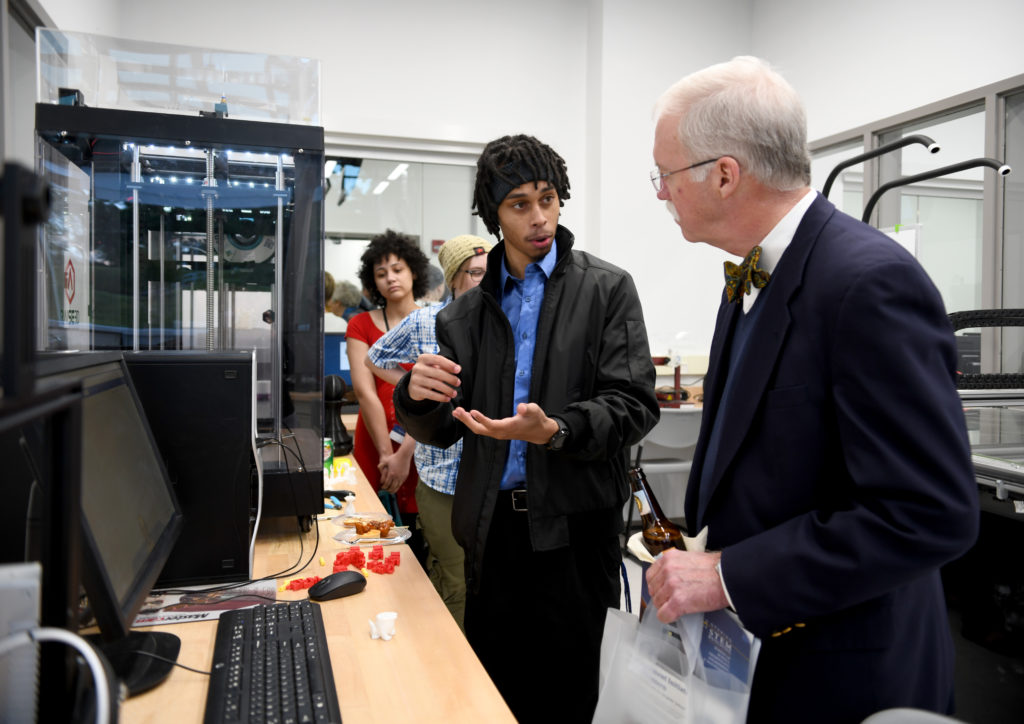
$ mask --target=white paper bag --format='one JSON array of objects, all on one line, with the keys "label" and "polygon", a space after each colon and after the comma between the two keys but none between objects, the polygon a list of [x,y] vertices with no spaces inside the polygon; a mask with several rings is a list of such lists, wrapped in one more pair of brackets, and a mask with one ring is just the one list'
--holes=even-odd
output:
[{"label": "white paper bag", "polygon": [[656,609],[649,606],[642,623],[635,616],[616,609],[608,609],[601,652],[601,686],[594,724],[703,724],[707,722],[727,724],[744,722],[760,641],[741,626],[736,615],[727,610],[687,615],[670,624],[658,622]]}]

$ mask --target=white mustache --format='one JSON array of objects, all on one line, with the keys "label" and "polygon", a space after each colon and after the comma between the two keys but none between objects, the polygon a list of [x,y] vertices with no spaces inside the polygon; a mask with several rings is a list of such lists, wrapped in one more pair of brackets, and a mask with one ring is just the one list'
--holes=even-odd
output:
[{"label": "white mustache", "polygon": [[666,200],[665,203],[666,208],[676,223],[680,221],[678,213],[673,204],[671,200]]}]

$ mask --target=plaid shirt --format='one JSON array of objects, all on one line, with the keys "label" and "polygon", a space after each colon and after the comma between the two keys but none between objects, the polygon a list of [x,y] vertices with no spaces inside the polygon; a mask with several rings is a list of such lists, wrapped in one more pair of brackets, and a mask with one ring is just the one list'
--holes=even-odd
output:
[{"label": "plaid shirt", "polygon": [[[385,334],[369,349],[368,356],[373,364],[383,369],[393,369],[402,364],[414,363],[419,355],[424,353],[435,354],[439,351],[435,332],[436,316],[445,305],[440,304],[414,310],[398,325]],[[414,457],[420,480],[431,488],[443,494],[454,494],[462,448],[462,439],[447,449],[416,443]]]}]

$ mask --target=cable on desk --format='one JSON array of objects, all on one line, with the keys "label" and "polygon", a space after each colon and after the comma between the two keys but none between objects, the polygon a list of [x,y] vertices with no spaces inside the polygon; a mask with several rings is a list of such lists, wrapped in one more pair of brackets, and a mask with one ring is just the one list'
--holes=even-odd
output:
[{"label": "cable on desk", "polygon": [[[284,570],[274,574],[247,581],[198,589],[205,592],[214,592],[239,588],[254,582],[279,579],[308,566],[315,557],[319,547],[320,538],[319,525],[317,531],[316,545],[312,555],[306,563],[302,565],[302,558],[304,554],[304,541],[301,528],[299,537],[300,549],[299,560]],[[297,452],[293,450],[281,440],[272,438],[262,440],[258,446],[262,447],[272,444],[278,445],[297,460],[301,468],[305,469],[301,451]],[[195,592],[196,588],[190,590],[169,588],[158,590],[163,593],[174,594]],[[291,487],[296,518],[298,518],[298,506],[293,483]]]},{"label": "cable on desk", "polygon": [[258,397],[256,350],[251,351],[252,361],[251,419],[252,423],[251,434],[252,448],[257,474],[258,492],[257,509],[250,543],[249,554],[249,567],[248,576],[252,577],[256,540],[262,516],[264,479],[262,460],[259,450],[257,397]]},{"label": "cable on desk", "polygon": [[[300,472],[307,470],[301,451],[301,447],[298,443],[294,433],[290,428],[286,428],[290,438],[296,439],[295,450],[293,450],[283,442],[283,438],[279,440],[271,439],[266,442],[277,444],[287,453],[291,453],[298,463]],[[315,557],[319,547],[320,537],[319,525],[316,525],[316,544],[313,552],[308,562],[297,568],[293,566],[285,571],[267,578],[279,578],[290,574],[295,571],[300,571],[307,567]],[[289,480],[293,503],[293,509],[297,520],[301,520],[298,503],[295,493],[295,486],[289,469]],[[300,564],[304,548],[302,530],[300,522],[300,535],[299,539],[300,545]],[[285,463],[287,469],[287,459]]]},{"label": "cable on desk", "polygon": [[59,628],[51,627],[39,627],[13,634],[0,641],[0,656],[4,656],[12,650],[25,644],[46,641],[54,641],[64,643],[76,649],[86,662],[89,667],[95,689],[96,709],[95,721],[99,724],[108,724],[111,720],[111,707],[109,683],[106,670],[98,654],[89,643],[76,634]]},{"label": "cable on desk", "polygon": [[[296,443],[296,448],[298,452],[297,456],[301,465],[304,470],[306,468],[301,452],[301,447]],[[295,433],[290,427],[286,427],[289,433],[289,436],[293,438],[295,437]]]},{"label": "cable on desk", "polygon": [[[319,525],[316,525],[316,541],[313,551],[308,560],[303,564],[304,546],[303,535],[301,529],[299,537],[300,547],[299,559],[296,563],[277,573],[251,580],[199,589],[159,589],[160,593],[175,595],[176,594],[194,593],[198,590],[204,592],[214,592],[231,590],[249,585],[256,582],[281,579],[302,570],[309,566],[316,557],[320,542],[320,532]],[[237,598],[248,596],[261,597],[257,594],[245,594]]]},{"label": "cable on desk", "polygon": [[[251,580],[199,589],[163,589],[155,590],[152,592],[173,595],[178,595],[199,592],[215,592],[231,590],[263,581],[277,580],[286,577],[304,569],[311,564],[315,557],[319,546],[319,526],[317,526],[317,543],[310,558],[303,564],[302,559],[303,552],[302,543],[300,537],[300,560],[283,571]],[[235,598],[253,597],[266,598],[258,594],[249,593],[234,597]]]},{"label": "cable on desk", "polygon": [[[312,553],[307,561],[303,564],[304,548],[304,535],[300,525],[299,536],[300,550],[298,559],[296,563],[277,573],[259,578],[246,581],[199,589],[204,592],[215,592],[231,590],[249,585],[256,582],[281,579],[308,567],[316,557],[320,543],[320,527],[316,524],[316,542]],[[262,440],[259,447],[274,444],[279,446],[297,460],[301,470],[305,470],[305,464],[300,450],[293,450],[281,440],[272,438]],[[195,593],[196,589],[159,589],[160,593],[175,595],[176,594]],[[299,519],[294,483],[290,479],[294,507],[296,519]],[[267,598],[256,594],[246,594],[235,598],[250,596],[262,598]],[[294,435],[289,428],[290,435],[294,440]],[[291,479],[290,469],[288,474]]]},{"label": "cable on desk", "polygon": [[146,656],[171,664],[195,673],[209,676],[213,675],[211,671],[206,671],[194,668],[180,663],[175,660],[150,652],[141,650],[125,651],[124,653]]},{"label": "cable on desk", "polygon": [[[308,472],[301,449],[295,434],[290,428],[286,428],[288,432],[287,436],[295,440],[295,451],[284,444],[283,438],[276,442],[287,452],[291,452],[296,459],[298,464],[298,470],[301,472]],[[301,520],[298,502],[296,497],[294,481],[291,480],[291,472],[289,469],[289,479],[291,492],[293,503],[293,509],[297,519]],[[285,462],[287,469],[287,455]]]},{"label": "cable on desk", "polygon": [[[304,550],[303,533],[300,522],[300,533],[299,537],[300,547],[299,562],[284,571],[260,580],[275,579],[288,575],[293,572],[302,570],[312,562],[313,557],[305,564],[298,568],[295,567],[301,563]],[[287,453],[291,453],[298,463],[300,472],[306,470],[300,448],[297,452],[284,443],[282,439],[270,439],[268,443],[277,444]],[[293,508],[296,519],[300,520],[298,503],[295,495],[295,487],[289,468],[288,474],[293,502]],[[314,550],[314,558],[319,546],[319,525],[317,525],[317,544]],[[290,435],[294,440],[294,432]],[[285,465],[287,470],[287,459]]]}]

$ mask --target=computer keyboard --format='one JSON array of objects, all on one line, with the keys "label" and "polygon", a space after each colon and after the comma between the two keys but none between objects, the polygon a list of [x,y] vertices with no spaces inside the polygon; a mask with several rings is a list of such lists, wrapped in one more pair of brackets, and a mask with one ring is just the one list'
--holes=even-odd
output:
[{"label": "computer keyboard", "polygon": [[300,724],[324,722],[337,723],[341,718],[327,646],[322,615],[318,604],[304,600],[271,604],[262,604],[252,608],[225,612],[219,617],[210,683],[206,701],[205,724],[224,722],[259,722],[287,724]]}]

